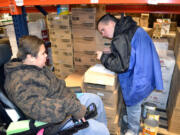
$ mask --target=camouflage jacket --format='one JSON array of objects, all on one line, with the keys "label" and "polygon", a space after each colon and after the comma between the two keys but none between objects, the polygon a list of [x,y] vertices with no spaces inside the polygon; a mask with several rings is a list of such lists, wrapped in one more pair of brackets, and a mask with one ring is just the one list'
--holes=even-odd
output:
[{"label": "camouflage jacket", "polygon": [[69,90],[65,85],[64,81],[57,78],[56,77],[47,67],[41,68],[31,65],[25,65],[18,61],[11,61],[5,65],[5,74],[6,78],[5,83],[5,88],[8,96],[26,115],[36,120],[47,122],[60,122],[64,120],[67,116],[71,115],[78,119],[82,118],[85,114],[86,110],[85,106],[81,105],[80,101],[76,98],[76,95]]}]

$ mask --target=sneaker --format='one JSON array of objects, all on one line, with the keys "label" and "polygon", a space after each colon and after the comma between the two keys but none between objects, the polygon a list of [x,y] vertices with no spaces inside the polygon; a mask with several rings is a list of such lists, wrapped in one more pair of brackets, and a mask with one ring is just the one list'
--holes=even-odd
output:
[{"label": "sneaker", "polygon": [[123,115],[123,121],[126,123],[128,123],[128,120],[127,115]]},{"label": "sneaker", "polygon": [[133,132],[133,131],[128,129],[126,133],[124,134],[127,135],[137,135],[137,134]]}]

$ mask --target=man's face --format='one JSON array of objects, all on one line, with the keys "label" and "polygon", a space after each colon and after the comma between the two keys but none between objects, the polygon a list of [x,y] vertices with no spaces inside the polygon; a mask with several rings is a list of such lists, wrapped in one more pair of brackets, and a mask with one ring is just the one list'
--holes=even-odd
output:
[{"label": "man's face", "polygon": [[102,22],[101,21],[98,25],[98,30],[101,34],[103,37],[112,39],[114,34],[115,22],[111,21],[110,21],[106,23]]},{"label": "man's face", "polygon": [[37,57],[35,59],[36,63],[36,67],[37,66],[41,68],[45,66],[47,56],[44,44],[42,44],[39,49],[39,51]]}]

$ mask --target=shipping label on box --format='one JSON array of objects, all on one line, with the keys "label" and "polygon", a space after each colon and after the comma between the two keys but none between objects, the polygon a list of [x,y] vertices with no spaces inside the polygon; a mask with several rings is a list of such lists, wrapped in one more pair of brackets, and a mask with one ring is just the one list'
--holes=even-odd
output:
[{"label": "shipping label on box", "polygon": [[57,23],[69,25],[70,21],[70,15],[58,15],[54,13],[50,14],[48,14],[47,22],[53,24],[53,23]]}]

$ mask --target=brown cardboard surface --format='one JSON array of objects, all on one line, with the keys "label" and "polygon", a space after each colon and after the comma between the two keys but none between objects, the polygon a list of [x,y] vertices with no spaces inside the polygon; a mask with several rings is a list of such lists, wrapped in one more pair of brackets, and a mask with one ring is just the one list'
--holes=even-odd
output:
[{"label": "brown cardboard surface", "polygon": [[69,87],[77,87],[77,86],[81,87],[83,82],[83,74],[82,74],[75,72],[69,75],[65,78],[66,86]]},{"label": "brown cardboard surface", "polygon": [[180,61],[180,27],[177,27],[176,34],[175,45],[174,49],[176,60],[176,61]]},{"label": "brown cardboard surface", "polygon": [[88,69],[85,73],[84,78],[84,82],[87,83],[92,83],[97,84],[108,85],[113,86],[117,83],[116,82],[117,77],[115,73],[115,75],[106,73],[97,72],[89,70]]}]

